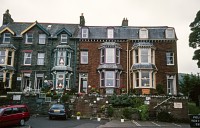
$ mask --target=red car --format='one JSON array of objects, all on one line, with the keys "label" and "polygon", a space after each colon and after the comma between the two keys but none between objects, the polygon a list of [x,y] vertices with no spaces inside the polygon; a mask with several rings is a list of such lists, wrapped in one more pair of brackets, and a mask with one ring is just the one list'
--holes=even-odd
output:
[{"label": "red car", "polygon": [[4,106],[0,106],[0,127],[3,127],[15,125],[21,125],[21,126],[25,125],[25,122],[29,120],[30,116],[30,114],[27,106],[25,105],[8,105]]}]

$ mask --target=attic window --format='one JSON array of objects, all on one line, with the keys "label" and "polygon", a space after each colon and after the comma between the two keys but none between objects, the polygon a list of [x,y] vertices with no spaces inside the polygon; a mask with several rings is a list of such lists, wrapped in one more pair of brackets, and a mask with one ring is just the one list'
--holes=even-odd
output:
[{"label": "attic window", "polygon": [[107,29],[107,38],[113,38],[114,36],[114,30],[112,28],[108,28],[110,29]]},{"label": "attic window", "polygon": [[175,38],[175,36],[174,29],[172,28],[168,28],[167,30],[166,28],[165,35],[166,33],[166,38]]},{"label": "attic window", "polygon": [[67,43],[67,34],[61,34],[61,43]]},{"label": "attic window", "polygon": [[145,28],[143,28],[139,30],[139,38],[148,38],[148,30]]},{"label": "attic window", "polygon": [[10,43],[11,34],[9,33],[4,33],[3,42],[4,43]]},{"label": "attic window", "polygon": [[88,29],[86,28],[82,28],[82,38],[88,38]]}]

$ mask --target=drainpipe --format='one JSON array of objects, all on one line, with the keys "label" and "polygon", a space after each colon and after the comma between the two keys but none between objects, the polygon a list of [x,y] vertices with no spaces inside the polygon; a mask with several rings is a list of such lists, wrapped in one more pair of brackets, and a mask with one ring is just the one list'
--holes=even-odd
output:
[{"label": "drainpipe", "polygon": [[129,68],[128,70],[129,66],[129,40],[127,40],[127,51],[126,49],[127,53],[127,94],[129,90]]}]

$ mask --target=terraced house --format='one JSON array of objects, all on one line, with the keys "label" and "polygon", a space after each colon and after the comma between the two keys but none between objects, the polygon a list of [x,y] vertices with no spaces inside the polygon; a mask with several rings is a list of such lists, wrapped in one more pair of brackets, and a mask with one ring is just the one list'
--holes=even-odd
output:
[{"label": "terraced house", "polygon": [[102,94],[126,93],[130,91],[134,93],[139,92],[145,94],[153,93],[159,85],[164,90],[165,94],[169,94],[176,95],[178,90],[177,86],[178,82],[177,47],[177,38],[173,27],[163,26],[128,26],[128,20],[124,18],[120,26],[86,26],[83,14],[80,17],[80,24],[39,23],[38,21],[32,23],[20,22],[14,22],[8,10],[4,15],[3,24],[0,29],[1,38],[0,36],[1,68],[1,80],[3,84],[3,88],[14,88],[19,85],[21,92],[27,89],[31,89],[39,91],[42,87],[49,86],[53,89],[60,90],[66,89],[67,90],[74,89],[79,93],[85,93],[98,92]]}]

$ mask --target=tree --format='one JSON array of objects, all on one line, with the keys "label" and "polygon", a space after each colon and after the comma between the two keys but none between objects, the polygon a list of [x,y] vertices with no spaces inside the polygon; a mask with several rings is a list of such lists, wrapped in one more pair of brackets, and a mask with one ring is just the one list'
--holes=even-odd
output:
[{"label": "tree", "polygon": [[192,75],[187,74],[183,76],[183,81],[181,82],[180,83],[181,92],[185,95],[188,96],[191,101],[196,103],[197,106],[199,106],[199,98],[198,100],[200,89],[200,79],[198,74],[198,76],[196,75],[190,74]]},{"label": "tree", "polygon": [[196,17],[192,23],[190,25],[191,31],[192,31],[189,36],[189,46],[195,49],[197,49],[195,52],[194,53],[193,58],[191,59],[199,61],[197,63],[197,64],[200,69],[200,49],[199,49],[196,48],[199,47],[200,47],[200,10],[199,10],[196,15]]}]

